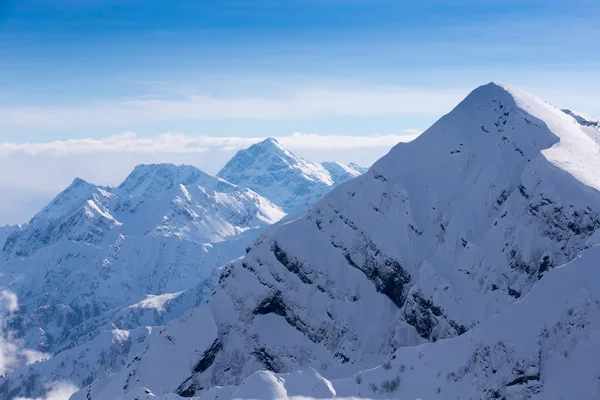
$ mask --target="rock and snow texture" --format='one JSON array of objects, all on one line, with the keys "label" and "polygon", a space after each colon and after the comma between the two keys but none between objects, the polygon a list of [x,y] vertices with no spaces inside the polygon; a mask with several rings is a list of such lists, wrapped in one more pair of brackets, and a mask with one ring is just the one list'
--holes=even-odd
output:
[{"label": "rock and snow texture", "polygon": [[244,253],[244,249],[263,228],[279,220],[285,215],[281,209],[251,190],[241,188],[189,166],[159,165],[140,165],[118,188],[103,188],[77,179],[29,222],[8,235],[0,255],[3,262],[0,285],[16,293],[30,320],[21,321],[19,329],[26,333],[26,345],[53,352],[70,343],[72,328],[85,320],[121,305],[139,301],[147,294],[173,293],[189,288],[210,277],[215,268]]},{"label": "rock and snow texture", "polygon": [[[106,336],[116,329],[123,332],[145,326],[162,325],[200,303],[214,288],[218,280],[217,268],[245,253],[246,248],[265,227],[279,220],[286,214],[273,203],[249,189],[238,187],[221,179],[206,174],[193,166],[139,165],[118,188],[100,187],[77,179],[27,224],[2,229],[0,236],[5,238],[0,254],[0,286],[17,294],[20,308],[5,322],[12,338],[20,340],[23,347],[52,354],[93,339],[98,334]],[[105,375],[94,374],[96,358],[112,357],[103,362],[105,373],[117,371],[132,354],[129,348],[120,347],[102,348],[95,345],[86,350],[87,358],[66,360],[63,354],[58,358],[66,367],[58,368],[52,376],[71,376],[78,385],[87,383],[86,379]],[[0,381],[0,396],[39,396],[40,378],[49,376],[35,371],[52,371],[40,365]],[[70,367],[77,369],[79,374],[68,373]],[[28,385],[21,385],[19,375]]]},{"label": "rock and snow texture", "polygon": [[[535,285],[527,296],[463,335],[455,338],[409,347],[401,347],[382,365],[339,379],[328,380],[313,369],[276,374],[270,371],[259,371],[246,378],[237,386],[215,387],[196,397],[201,400],[260,399],[285,399],[300,395],[304,398],[433,399],[533,399],[546,400],[559,399],[592,400],[600,398],[600,367],[597,361],[600,350],[600,271],[598,267],[600,247],[592,247],[568,264],[554,269]],[[73,399],[85,399],[86,391],[80,393]],[[134,392],[125,399],[135,399]]]},{"label": "rock and snow texture", "polygon": [[364,172],[364,168],[352,163],[348,165],[332,162],[320,164],[309,161],[296,156],[284,148],[274,138],[269,138],[246,149],[241,150],[232,158],[218,174],[218,176],[239,186],[250,188],[284,209],[289,214],[299,214],[318,201],[335,186],[343,182],[358,176]]},{"label": "rock and snow texture", "polygon": [[[597,398],[598,370],[591,361],[598,353],[598,291],[592,271],[599,252],[594,248],[584,255],[586,271],[571,274],[582,262],[551,272],[600,241],[600,146],[575,118],[512,86],[491,83],[474,90],[466,99],[413,142],[399,144],[361,176],[335,189],[303,216],[269,229],[241,260],[224,267],[216,292],[208,300],[149,340],[149,347],[116,377],[94,383],[73,398],[100,400],[113,398],[141,385],[157,395],[207,396],[217,386],[243,385],[244,378],[264,368],[278,374],[312,368],[332,384],[338,396],[412,398],[424,391],[423,398],[549,398],[555,388],[567,379],[563,372],[584,386],[574,398]],[[287,390],[280,375],[261,375],[249,383],[259,391],[263,380],[275,399]],[[576,352],[578,362],[564,361],[558,353],[566,348]],[[400,376],[408,369],[410,378]]]},{"label": "rock and snow texture", "polygon": [[588,114],[566,109],[562,111],[575,118],[582,126],[588,126],[593,127],[600,130],[600,118],[598,117],[592,116]]}]

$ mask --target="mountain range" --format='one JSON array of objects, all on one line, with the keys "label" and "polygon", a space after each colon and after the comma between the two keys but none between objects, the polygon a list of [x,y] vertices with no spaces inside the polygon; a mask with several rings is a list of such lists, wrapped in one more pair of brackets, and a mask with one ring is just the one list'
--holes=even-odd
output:
[{"label": "mountain range", "polygon": [[323,197],[323,195],[339,184],[364,173],[366,169],[353,163],[347,165],[335,162],[327,162],[320,164],[314,163],[296,156],[282,147],[275,139],[268,139],[238,152],[221,170],[216,176],[238,185],[249,188],[269,199],[284,209],[288,214],[295,215],[304,211]]},{"label": "mountain range", "polygon": [[[63,353],[70,348],[83,349],[90,354],[85,368],[80,368],[82,360],[76,361],[71,369],[63,367],[55,369],[58,378],[81,376],[71,381],[81,386],[91,379],[115,371],[139,349],[130,343],[133,336],[145,337],[153,331],[143,327],[162,325],[200,303],[217,284],[220,266],[244,254],[249,244],[266,228],[286,216],[286,212],[272,201],[250,189],[207,174],[194,167],[185,165],[138,165],[118,187],[100,187],[78,178],[25,225],[1,228],[0,286],[16,294],[20,308],[4,322],[12,340],[19,340],[21,346],[51,364],[60,359],[64,367]],[[254,146],[256,157],[262,157],[262,151],[269,151],[270,158],[263,161],[264,174],[273,169],[270,163],[279,158],[288,158],[286,181],[278,183],[279,187],[294,186],[305,179],[303,169],[324,169],[318,164],[304,160],[283,149],[273,138]],[[42,380],[34,374],[18,382],[18,391],[4,387],[10,398],[18,395],[39,396],[43,390]],[[355,176],[337,173],[336,182]],[[335,183],[328,173],[324,173],[330,189]],[[335,164],[350,171],[351,167]]]},{"label": "mountain range", "polygon": [[[177,314],[163,327],[131,326],[105,331],[42,362],[13,371],[0,380],[0,393],[8,396],[37,395],[41,387],[39,376],[56,380],[75,375],[81,390],[72,396],[72,400],[155,399],[266,399],[307,398],[452,399],[596,399],[600,397],[600,370],[597,361],[600,350],[600,288],[597,284],[600,235],[600,146],[597,119],[572,111],[563,111],[511,85],[491,83],[476,89],[413,142],[399,144],[364,173],[351,167],[290,165],[294,159],[271,140],[237,154],[217,176],[266,199],[240,231],[260,220],[266,225],[287,213],[298,215],[273,224],[254,237],[244,256],[211,271],[212,293],[201,295],[211,285],[201,284],[180,294],[141,299],[134,308],[163,307],[172,299],[182,299]],[[4,251],[33,251],[39,239],[11,240],[29,228],[23,227],[9,234]],[[87,225],[83,232],[107,231],[122,221],[97,203],[90,215],[108,215],[100,227]],[[348,167],[358,176],[342,184],[332,178]],[[319,200],[300,195],[319,190],[322,184],[333,189]],[[83,378],[82,365],[98,380]],[[286,184],[300,172],[306,180]],[[118,316],[131,321],[128,310]],[[271,165],[262,171],[254,165]]]}]

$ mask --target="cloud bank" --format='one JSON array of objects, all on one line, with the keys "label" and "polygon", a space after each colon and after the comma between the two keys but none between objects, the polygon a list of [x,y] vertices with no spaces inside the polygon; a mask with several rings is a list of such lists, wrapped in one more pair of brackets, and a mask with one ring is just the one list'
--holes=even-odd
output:
[{"label": "cloud bank", "polygon": [[[213,150],[224,151],[232,151],[242,149],[262,140],[267,137],[227,137],[195,136],[173,133],[167,133],[150,138],[140,137],[133,132],[126,132],[122,134],[102,139],[73,139],[43,143],[0,143],[0,156],[5,156],[16,153],[23,153],[29,155],[47,154],[60,156],[77,153],[123,152],[142,153],[201,153]],[[306,133],[295,133],[290,136],[275,137],[282,145],[292,151],[303,150],[358,149],[367,148],[390,148],[400,142],[405,142],[414,139],[420,132],[415,129],[405,129],[401,135],[346,136],[338,135],[321,135]]]}]

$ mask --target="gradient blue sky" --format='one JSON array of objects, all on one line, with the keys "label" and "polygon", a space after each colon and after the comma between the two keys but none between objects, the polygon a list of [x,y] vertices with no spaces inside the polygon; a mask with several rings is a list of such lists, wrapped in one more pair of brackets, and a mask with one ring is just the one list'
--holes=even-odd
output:
[{"label": "gradient blue sky", "polygon": [[331,0],[262,1],[46,0],[0,0],[0,142],[43,142],[85,137],[100,138],[132,130],[142,137],[167,132],[240,137],[290,134],[296,132],[363,135],[401,133],[408,129],[424,129],[476,86],[494,80],[518,85],[562,107],[578,108],[589,113],[600,113],[600,8],[597,1],[513,0],[470,1],[353,1]]},{"label": "gradient blue sky", "polygon": [[0,195],[0,224],[25,222],[77,176],[100,185],[118,184],[137,163],[164,162],[192,164],[214,174],[236,150],[273,135],[295,153],[315,161],[353,161],[367,166],[386,153],[396,142],[409,139],[453,108],[472,89],[493,80],[512,83],[556,105],[598,115],[600,110],[600,1],[583,0],[435,0],[407,1],[279,0],[165,1],[145,0],[0,0]]}]

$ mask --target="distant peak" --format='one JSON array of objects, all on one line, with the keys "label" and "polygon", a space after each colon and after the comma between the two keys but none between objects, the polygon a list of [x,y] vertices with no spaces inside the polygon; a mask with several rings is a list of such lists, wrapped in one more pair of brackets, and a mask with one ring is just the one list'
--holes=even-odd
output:
[{"label": "distant peak", "polygon": [[69,186],[69,188],[70,188],[80,187],[85,186],[90,184],[86,181],[78,177],[76,177]]},{"label": "distant peak", "polygon": [[178,176],[197,175],[204,175],[206,174],[195,166],[183,164],[177,165],[169,163],[159,163],[157,164],[140,164],[135,167],[132,173],[154,174],[169,175],[174,177]]},{"label": "distant peak", "polygon": [[284,150],[283,146],[274,138],[270,137],[268,137],[268,138],[251,146],[252,149],[252,147],[259,148],[275,148],[280,150]]},{"label": "distant peak", "polygon": [[119,190],[123,190],[130,193],[139,189],[143,191],[149,189],[154,191],[163,189],[167,189],[179,184],[189,185],[201,179],[211,179],[216,180],[217,178],[205,173],[196,167],[189,165],[177,165],[166,163],[162,164],[143,164],[137,165],[134,169],[118,188]]}]

